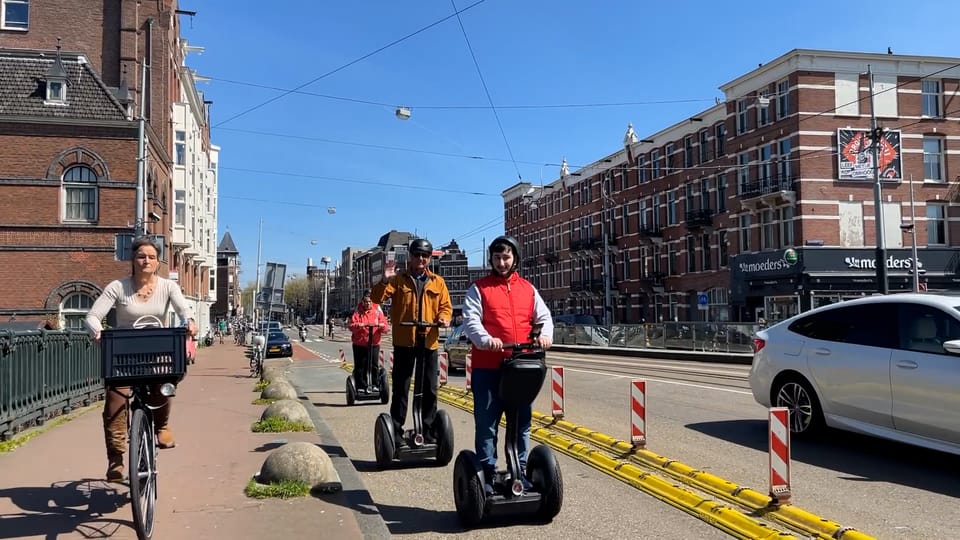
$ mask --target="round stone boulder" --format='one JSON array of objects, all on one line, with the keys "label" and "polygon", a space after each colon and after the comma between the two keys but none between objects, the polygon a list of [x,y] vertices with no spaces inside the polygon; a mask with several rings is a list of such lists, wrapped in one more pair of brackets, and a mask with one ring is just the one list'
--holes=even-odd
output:
[{"label": "round stone boulder", "polygon": [[265,460],[256,481],[263,484],[287,481],[299,481],[309,485],[312,491],[331,492],[336,492],[342,489],[340,477],[334,467],[330,458],[325,451],[316,445],[308,442],[291,442],[274,450]]},{"label": "round stone boulder", "polygon": [[285,370],[282,366],[274,365],[272,366],[268,365],[264,366],[262,378],[266,381],[272,382],[278,379],[285,379]]},{"label": "round stone boulder", "polygon": [[312,422],[306,409],[299,400],[283,399],[273,403],[268,406],[261,416],[261,420],[276,417],[292,422],[300,422],[312,426]]},{"label": "round stone boulder", "polygon": [[295,400],[298,398],[297,393],[293,386],[285,379],[276,379],[262,390],[261,398],[266,399],[282,400],[286,399]]}]

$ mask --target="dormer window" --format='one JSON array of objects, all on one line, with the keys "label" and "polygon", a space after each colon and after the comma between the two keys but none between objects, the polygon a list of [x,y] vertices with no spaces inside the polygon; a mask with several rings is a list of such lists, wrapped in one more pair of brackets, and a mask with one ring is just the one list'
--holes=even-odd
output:
[{"label": "dormer window", "polygon": [[50,104],[65,105],[67,94],[67,80],[68,76],[62,62],[60,39],[58,38],[56,55],[54,63],[45,75],[46,89],[46,95],[45,104]]}]

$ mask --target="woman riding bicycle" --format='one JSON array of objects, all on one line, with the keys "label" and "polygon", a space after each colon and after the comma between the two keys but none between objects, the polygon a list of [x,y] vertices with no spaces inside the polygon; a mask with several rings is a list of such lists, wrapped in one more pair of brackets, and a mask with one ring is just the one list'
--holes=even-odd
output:
[{"label": "woman riding bicycle", "polygon": [[[112,308],[116,311],[116,327],[131,327],[135,321],[141,317],[151,315],[161,320],[166,318],[168,307],[172,306],[182,321],[187,321],[187,333],[191,336],[196,335],[196,327],[191,317],[191,311],[177,283],[157,276],[156,272],[159,266],[158,249],[150,238],[144,236],[134,241],[131,247],[132,257],[132,276],[108,283],[87,314],[85,321],[95,339],[99,341],[102,328],[101,321]],[[126,402],[130,390],[126,387],[107,387],[106,391],[103,423],[108,465],[106,476],[107,481],[121,481],[123,477],[123,455],[126,449],[127,427],[127,411]],[[154,416],[157,444],[161,448],[171,448],[175,446],[175,440],[168,426],[171,405],[169,399],[158,392],[151,392],[149,406],[155,407]]]}]

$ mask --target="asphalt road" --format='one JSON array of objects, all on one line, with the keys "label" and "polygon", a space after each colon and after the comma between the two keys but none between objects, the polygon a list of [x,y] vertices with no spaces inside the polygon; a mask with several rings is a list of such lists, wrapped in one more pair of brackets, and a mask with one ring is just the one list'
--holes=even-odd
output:
[{"label": "asphalt road", "polygon": [[[629,379],[647,378],[647,449],[762,492],[767,493],[767,411],[753,401],[745,376],[750,367],[611,356],[590,357],[569,353],[550,353],[549,363],[565,366],[565,420],[620,438],[629,437]],[[793,440],[792,501],[796,506],[879,538],[953,538],[960,527],[960,515],[955,508],[960,491],[958,457],[842,432],[832,432],[817,441]],[[311,397],[352,458],[394,534],[444,535],[457,531],[451,492],[452,466],[374,472],[372,440],[373,419],[385,406],[343,407],[343,372],[333,363],[322,361],[297,364],[296,374],[316,392]],[[567,488],[563,512],[551,525],[531,527],[515,526],[496,530],[509,534],[524,533],[599,538],[641,535],[660,538],[713,538],[723,534],[704,523],[574,460],[560,457]],[[454,419],[458,448],[471,447],[472,417],[452,407],[445,407]],[[315,341],[306,345],[334,359],[341,344]],[[550,402],[546,384],[534,408],[549,414]],[[444,488],[418,489],[413,496],[409,486],[425,483]],[[463,387],[462,374],[451,374],[450,385]],[[488,538],[498,536],[489,530],[465,534]]]}]

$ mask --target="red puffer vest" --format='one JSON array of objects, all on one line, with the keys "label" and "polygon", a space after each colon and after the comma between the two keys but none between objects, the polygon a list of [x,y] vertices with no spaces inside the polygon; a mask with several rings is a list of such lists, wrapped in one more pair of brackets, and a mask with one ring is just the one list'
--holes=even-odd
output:
[{"label": "red puffer vest", "polygon": [[[530,333],[535,312],[534,307],[534,289],[531,283],[514,272],[509,277],[505,278],[495,274],[491,274],[478,280],[476,284],[480,293],[482,312],[482,325],[492,337],[499,338],[505,343],[527,342]],[[509,352],[500,351],[480,350],[474,346],[472,352],[472,369],[498,369],[503,359],[508,356]]]}]

